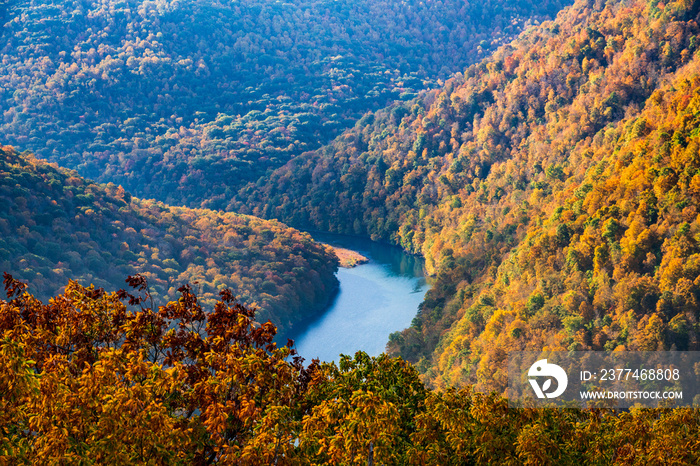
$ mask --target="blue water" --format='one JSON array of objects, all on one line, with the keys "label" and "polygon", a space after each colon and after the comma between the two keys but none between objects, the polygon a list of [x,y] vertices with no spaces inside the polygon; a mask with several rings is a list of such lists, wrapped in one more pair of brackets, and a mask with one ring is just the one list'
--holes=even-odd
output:
[{"label": "blue water", "polygon": [[424,275],[423,263],[421,259],[404,253],[400,248],[356,238],[337,235],[313,234],[314,238],[320,241],[354,250],[369,258],[370,262],[351,269],[340,268],[337,274],[340,284],[340,290],[331,306],[317,319],[290,336],[295,340],[298,353],[308,361],[315,357],[325,361],[338,361],[340,353],[352,355],[360,349],[375,357],[384,351],[390,334],[408,327],[415,316],[429,286]]}]

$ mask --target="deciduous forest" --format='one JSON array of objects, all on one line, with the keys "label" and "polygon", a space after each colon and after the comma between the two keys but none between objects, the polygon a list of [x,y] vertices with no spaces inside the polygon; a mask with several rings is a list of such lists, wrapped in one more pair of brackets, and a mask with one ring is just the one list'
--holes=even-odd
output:
[{"label": "deciduous forest", "polygon": [[333,254],[304,234],[275,221],[267,221],[248,216],[209,210],[167,206],[161,202],[140,200],[114,184],[100,185],[82,178],[74,172],[56,167],[7,147],[0,150],[0,267],[31,284],[33,292],[46,300],[71,280],[116,290],[124,287],[125,276],[138,272],[148,280],[151,296],[161,300],[176,298],[176,289],[187,283],[194,285],[203,303],[213,304],[222,289],[231,289],[244,304],[260,308],[260,318],[273,320],[282,330],[324,308],[337,286],[337,260]]},{"label": "deciduous forest", "polygon": [[527,24],[552,16],[566,3],[562,0],[480,1],[398,2],[367,0],[273,2],[262,0],[229,3],[210,0],[165,1],[11,0],[5,4],[0,53],[0,95],[4,115],[0,127],[4,142],[22,147],[98,181],[115,182],[138,196],[193,207],[223,208],[243,182],[253,181],[304,151],[318,147],[352,124],[368,110],[377,110],[396,99],[409,99],[481,58],[498,45],[514,37]]},{"label": "deciduous forest", "polygon": [[[1,4],[0,137],[8,146],[0,148],[0,260],[7,298],[0,301],[0,454],[27,463],[64,462],[203,464],[584,464],[601,465],[698,464],[700,414],[693,408],[513,409],[508,404],[506,359],[511,351],[699,351],[700,337],[700,0],[578,0],[574,2],[359,1],[281,2],[8,0]],[[337,256],[299,230],[356,235],[394,244],[423,257],[433,284],[411,326],[390,335],[385,354],[343,356],[338,364],[300,360],[291,341],[282,346],[277,334],[324,308],[336,289]]]},{"label": "deciduous forest", "polygon": [[424,464],[630,465],[696,464],[700,459],[696,441],[700,432],[700,413],[692,408],[635,410],[617,415],[605,408],[587,410],[513,409],[496,393],[486,394],[467,387],[439,392],[427,390],[414,367],[403,360],[384,355],[374,358],[362,353],[343,357],[338,365],[314,362],[305,368],[288,346],[275,346],[273,324],[255,325],[253,312],[236,302],[228,290],[223,292],[213,308],[203,309],[189,287],[180,288],[180,299],[156,310],[143,303],[143,278],[130,277],[135,290],[112,293],[70,282],[64,293],[45,305],[27,292],[23,285],[6,275],[4,281],[8,299],[0,304],[0,453],[23,463],[78,462],[86,458],[101,464]]},{"label": "deciduous forest", "polygon": [[363,117],[355,127],[324,148],[301,156],[275,172],[265,189],[244,188],[232,208],[301,226],[365,235],[394,242],[424,256],[437,279],[412,327],[393,335],[388,349],[416,364],[432,386],[444,388],[469,381],[482,389],[504,390],[505,374],[493,367],[504,367],[508,350],[543,349],[697,349],[698,270],[696,266],[697,204],[696,104],[700,82],[696,55],[698,3],[673,2],[660,6],[643,2],[576,3],[553,20],[527,32],[486,60],[419,98]]}]

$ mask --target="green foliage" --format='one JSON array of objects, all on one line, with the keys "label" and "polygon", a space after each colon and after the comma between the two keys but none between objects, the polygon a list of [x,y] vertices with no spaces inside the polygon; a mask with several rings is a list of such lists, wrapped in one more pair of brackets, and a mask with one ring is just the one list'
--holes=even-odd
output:
[{"label": "green foliage", "polygon": [[[530,18],[551,18],[566,0],[488,1],[467,5],[461,0],[437,2],[360,0],[276,2],[261,0],[229,3],[210,0],[157,3],[111,0],[96,6],[77,0],[28,1],[5,9],[0,3],[0,57],[0,95],[4,113],[0,131],[3,141],[25,148],[101,182],[113,181],[146,198],[155,198],[171,204],[223,208],[242,185],[331,140],[367,112],[377,110],[396,99],[407,99],[486,55],[519,32]],[[393,114],[399,124],[402,112]]]},{"label": "green foliage", "polygon": [[545,303],[545,299],[541,292],[534,292],[528,299],[526,305],[527,309],[532,315],[543,307]]}]

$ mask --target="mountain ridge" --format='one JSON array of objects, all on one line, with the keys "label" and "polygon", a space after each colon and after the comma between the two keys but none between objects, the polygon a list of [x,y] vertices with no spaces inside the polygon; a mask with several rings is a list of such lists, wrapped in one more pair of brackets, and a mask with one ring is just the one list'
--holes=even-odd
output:
[{"label": "mountain ridge", "polygon": [[[0,123],[0,138],[97,180],[115,182],[142,197],[193,207],[223,208],[241,185],[254,180],[304,151],[321,146],[370,109],[379,109],[395,99],[409,99],[420,90],[436,85],[439,79],[485,55],[492,47],[516,34],[531,17],[534,22],[555,13],[566,1],[562,0],[465,3],[461,0],[438,2],[315,1],[281,2],[254,1],[241,3],[209,1],[152,2],[139,0],[96,2],[85,0],[11,0],[0,38],[4,39],[0,91],[5,117]],[[191,190],[192,183],[202,184],[202,189]]]}]

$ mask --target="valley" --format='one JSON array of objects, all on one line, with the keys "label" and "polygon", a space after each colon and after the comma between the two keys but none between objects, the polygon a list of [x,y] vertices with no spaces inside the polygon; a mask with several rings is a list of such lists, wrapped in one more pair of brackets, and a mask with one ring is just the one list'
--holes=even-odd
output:
[{"label": "valley", "polygon": [[655,406],[618,411],[604,403],[562,410],[509,406],[509,355],[529,350],[543,362],[552,353],[696,352],[700,341],[700,2],[691,0],[484,1],[293,1],[7,0],[0,3],[0,109],[0,188],[0,264],[7,298],[0,301],[0,454],[32,463],[93,458],[105,463],[232,464],[698,464],[699,400],[687,400],[689,407]]},{"label": "valley", "polygon": [[336,246],[358,251],[369,260],[351,268],[340,269],[336,275],[339,281],[339,293],[324,313],[305,322],[290,332],[289,337],[294,340],[296,350],[308,361],[317,358],[323,361],[338,361],[341,354],[352,356],[358,351],[363,351],[372,356],[378,356],[384,351],[391,334],[409,326],[430,286],[424,274],[423,262],[419,257],[408,255],[398,247],[366,240],[358,237],[313,233],[314,239]]}]

